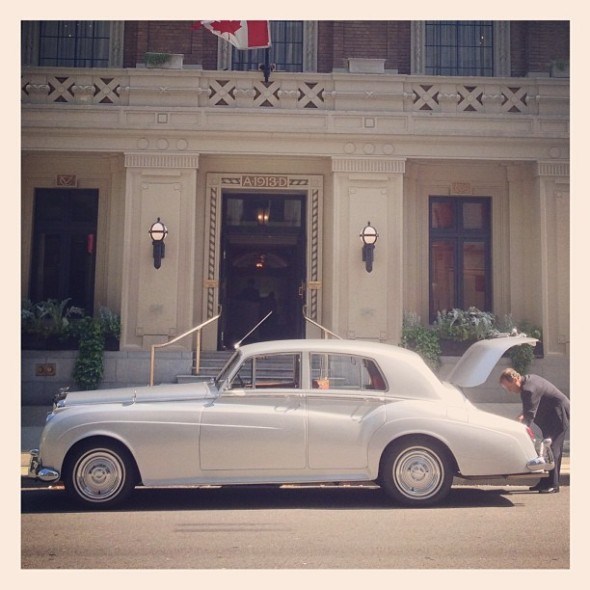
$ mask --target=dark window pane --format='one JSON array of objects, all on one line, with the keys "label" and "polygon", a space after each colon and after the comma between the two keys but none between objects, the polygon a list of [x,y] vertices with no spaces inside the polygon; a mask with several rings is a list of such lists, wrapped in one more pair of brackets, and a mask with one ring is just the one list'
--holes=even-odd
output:
[{"label": "dark window pane", "polygon": [[431,271],[431,316],[436,314],[436,311],[441,310],[450,309],[457,306],[455,304],[456,299],[455,294],[456,274],[456,251],[454,243],[450,241],[437,240],[432,242],[431,251],[432,270]]},{"label": "dark window pane", "polygon": [[108,67],[110,36],[110,23],[106,21],[40,21],[39,53],[39,65],[44,66],[79,67]]},{"label": "dark window pane", "polygon": [[437,75],[487,76],[493,76],[493,21],[426,21],[425,28],[425,54],[426,74]]},{"label": "dark window pane", "polygon": [[98,207],[98,190],[58,189],[37,189],[35,197],[35,205],[30,297],[34,301],[53,299],[63,300],[70,298],[70,304],[81,307],[91,314],[93,310],[94,272],[96,245],[96,231]]},{"label": "dark window pane", "polygon": [[434,202],[431,207],[431,228],[436,229],[451,229],[455,227],[455,216],[454,207],[452,202],[447,201],[445,202]]},{"label": "dark window pane", "polygon": [[485,206],[481,203],[464,203],[463,208],[463,225],[464,229],[474,230],[475,229],[482,230],[487,229],[487,221],[485,215]]},{"label": "dark window pane", "polygon": [[[270,21],[271,45],[269,51],[269,62],[275,64],[278,71],[299,72],[303,70],[303,21]],[[232,69],[242,71],[257,70],[265,61],[265,49],[243,50],[232,48]]]},{"label": "dark window pane", "polygon": [[463,245],[463,267],[462,271],[463,293],[464,302],[463,307],[466,309],[472,306],[484,311],[486,307],[486,264],[485,247],[483,242],[465,242]]},{"label": "dark window pane", "polygon": [[430,321],[435,320],[437,311],[455,308],[466,309],[473,306],[483,311],[490,311],[492,295],[490,259],[491,239],[491,202],[490,198],[460,197],[430,197]]}]

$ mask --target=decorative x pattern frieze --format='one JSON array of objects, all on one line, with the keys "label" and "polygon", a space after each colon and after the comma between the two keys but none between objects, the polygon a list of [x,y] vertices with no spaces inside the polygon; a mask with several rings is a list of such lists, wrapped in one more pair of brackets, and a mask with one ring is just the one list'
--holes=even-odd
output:
[{"label": "decorative x pattern frieze", "polygon": [[440,111],[440,106],[438,101],[439,89],[438,85],[417,85],[413,87],[413,93],[414,97],[413,102],[413,110],[428,111]]},{"label": "decorative x pattern frieze", "polygon": [[325,108],[325,89],[323,85],[319,83],[304,82],[298,86],[298,106],[302,108],[319,108],[317,109]]},{"label": "decorative x pattern frieze", "polygon": [[211,80],[209,88],[209,106],[227,106],[235,104],[235,96],[236,86],[234,81],[230,80]]},{"label": "decorative x pattern frieze", "polygon": [[277,107],[279,100],[280,83],[276,82],[254,82],[254,93],[252,106],[257,107]]},{"label": "decorative x pattern frieze", "polygon": [[502,89],[503,100],[501,106],[502,112],[519,113],[524,113],[529,112],[529,108],[527,100],[527,87],[510,87],[504,86]]}]

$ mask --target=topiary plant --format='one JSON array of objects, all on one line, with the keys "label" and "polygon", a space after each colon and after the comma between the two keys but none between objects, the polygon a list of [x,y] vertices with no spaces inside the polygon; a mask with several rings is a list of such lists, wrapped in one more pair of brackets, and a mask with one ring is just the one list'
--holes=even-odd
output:
[{"label": "topiary plant", "polygon": [[97,388],[103,376],[103,371],[104,333],[100,321],[90,317],[84,317],[76,323],[76,330],[80,340],[79,353],[76,360],[72,376],[81,390],[89,390]]}]

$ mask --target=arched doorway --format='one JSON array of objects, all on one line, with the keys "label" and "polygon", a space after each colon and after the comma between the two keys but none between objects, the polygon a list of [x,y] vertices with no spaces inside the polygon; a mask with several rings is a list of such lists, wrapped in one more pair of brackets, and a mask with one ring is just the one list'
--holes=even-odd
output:
[{"label": "arched doorway", "polygon": [[[306,252],[306,194],[240,192],[223,192],[222,199],[220,249],[219,302],[223,310],[219,325],[218,344],[219,348],[230,348],[239,341],[249,342],[276,339],[304,337],[304,321],[301,308],[305,303]],[[269,311],[273,311],[267,320],[246,338],[244,338]]]}]

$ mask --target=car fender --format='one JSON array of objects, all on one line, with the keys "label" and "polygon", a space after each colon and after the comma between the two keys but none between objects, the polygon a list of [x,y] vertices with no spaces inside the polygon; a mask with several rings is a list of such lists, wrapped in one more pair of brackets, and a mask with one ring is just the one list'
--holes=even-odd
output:
[{"label": "car fender", "polygon": [[189,481],[198,474],[198,444],[200,411],[189,412],[185,402],[176,404],[138,404],[123,416],[121,407],[111,407],[103,406],[95,411],[79,410],[73,407],[58,413],[49,420],[43,434],[40,448],[42,463],[61,472],[66,455],[79,442],[95,437],[105,437],[118,441],[126,447],[134,458],[143,481],[165,481],[169,479],[177,481]]},{"label": "car fender", "polygon": [[[458,474],[470,476],[517,474],[527,472],[526,463],[537,455],[533,444],[522,425],[520,429],[515,428],[505,418],[506,424],[497,423],[496,428],[492,429],[484,424],[474,423],[469,420],[459,420],[442,413],[437,417],[419,418],[403,417],[389,421],[372,438],[369,450],[369,463],[371,472],[378,472],[380,459],[384,451],[390,443],[405,436],[418,434],[427,436],[444,444],[449,450],[456,464]],[[503,430],[499,429],[498,425],[505,426]]]}]

